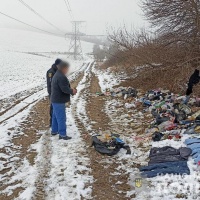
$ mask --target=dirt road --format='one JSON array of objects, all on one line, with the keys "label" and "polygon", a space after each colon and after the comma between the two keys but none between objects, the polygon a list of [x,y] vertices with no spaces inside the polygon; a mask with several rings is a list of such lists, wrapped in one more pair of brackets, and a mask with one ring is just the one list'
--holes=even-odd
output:
[{"label": "dirt road", "polygon": [[[94,63],[88,63],[82,71],[76,74],[75,78],[72,82],[72,86],[78,88],[78,93],[72,100],[71,105],[67,110],[69,135],[73,137],[72,141],[68,142],[60,142],[56,136],[52,137],[49,130],[49,115],[48,113],[49,101],[47,97],[41,99],[36,97],[42,94],[43,90],[36,91],[29,94],[23,98],[18,98],[7,106],[0,114],[0,126],[8,128],[8,136],[10,133],[10,138],[7,146],[1,147],[1,168],[0,173],[1,177],[0,188],[0,200],[23,199],[35,199],[39,200],[46,199],[92,199],[99,200],[103,199],[110,200],[122,199],[127,200],[132,198],[127,196],[127,192],[131,190],[128,182],[129,176],[120,165],[121,161],[116,157],[108,157],[98,154],[90,145],[90,138],[92,134],[97,133],[101,130],[124,129],[111,120],[110,116],[105,112],[107,101],[106,97],[95,96],[95,93],[101,90],[97,74],[94,71]],[[25,113],[20,119],[18,123],[14,123],[19,117],[23,112]],[[35,97],[28,101],[26,100],[35,94]],[[124,160],[124,166],[127,165]]]}]

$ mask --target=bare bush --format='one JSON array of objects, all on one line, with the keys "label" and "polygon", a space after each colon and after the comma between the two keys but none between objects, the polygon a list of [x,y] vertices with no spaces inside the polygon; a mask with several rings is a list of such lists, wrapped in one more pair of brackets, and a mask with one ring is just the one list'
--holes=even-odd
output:
[{"label": "bare bush", "polygon": [[172,44],[178,44],[184,47],[187,51],[188,57],[193,58],[199,57],[200,49],[200,0],[143,0],[143,9],[145,14],[147,18],[151,23],[158,31],[163,37],[163,42],[166,46]]}]

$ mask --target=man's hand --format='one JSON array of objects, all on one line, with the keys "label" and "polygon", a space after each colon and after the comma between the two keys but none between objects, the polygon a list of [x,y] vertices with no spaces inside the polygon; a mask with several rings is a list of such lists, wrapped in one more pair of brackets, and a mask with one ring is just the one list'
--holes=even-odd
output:
[{"label": "man's hand", "polygon": [[73,91],[73,95],[76,95],[77,93],[77,89],[72,89]]}]

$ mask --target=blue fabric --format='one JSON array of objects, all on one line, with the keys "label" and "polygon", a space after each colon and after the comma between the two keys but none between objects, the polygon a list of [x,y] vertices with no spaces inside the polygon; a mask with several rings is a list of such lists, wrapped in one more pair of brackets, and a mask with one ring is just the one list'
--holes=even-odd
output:
[{"label": "blue fabric", "polygon": [[143,167],[140,167],[140,171],[146,171],[158,169],[164,169],[170,167],[185,166],[187,166],[187,161],[179,161],[177,162],[171,162],[159,163]]},{"label": "blue fabric", "polygon": [[192,158],[195,159],[200,155],[200,153],[197,153],[193,155]]},{"label": "blue fabric", "polygon": [[188,145],[187,145],[192,151],[196,149],[200,148],[200,143],[196,143]]},{"label": "blue fabric", "polygon": [[177,175],[181,175],[185,174],[189,175],[190,173],[190,172],[189,168],[182,168],[178,169],[180,168],[176,169],[174,166],[173,168],[159,169],[155,171],[144,172],[140,175],[143,177],[151,178],[161,175],[172,174]]},{"label": "blue fabric", "polygon": [[200,160],[200,138],[189,138],[191,139],[186,139],[185,142],[190,149],[192,149],[192,158],[193,158],[195,163],[198,163]]},{"label": "blue fabric", "polygon": [[185,141],[185,144],[188,145],[196,143],[200,143],[200,138],[194,138],[190,139],[186,139]]},{"label": "blue fabric", "polygon": [[66,119],[65,104],[63,103],[52,103],[53,108],[52,125],[52,132],[54,133],[58,133],[61,135],[59,136],[65,137],[66,135],[67,128],[66,125]]},{"label": "blue fabric", "polygon": [[195,148],[192,152],[192,155],[194,155],[198,153],[199,155],[200,153],[200,147],[196,149]]},{"label": "blue fabric", "polygon": [[177,162],[171,162],[161,163],[150,165],[145,167],[141,167],[140,170],[142,173],[141,175],[144,177],[151,178],[163,174],[161,175],[170,174],[190,174],[190,171],[187,165],[187,161],[181,161]]}]

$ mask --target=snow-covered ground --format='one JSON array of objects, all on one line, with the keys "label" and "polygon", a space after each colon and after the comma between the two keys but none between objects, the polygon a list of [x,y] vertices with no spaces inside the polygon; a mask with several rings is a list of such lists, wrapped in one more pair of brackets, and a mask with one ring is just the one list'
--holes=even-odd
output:
[{"label": "snow-covered ground", "polygon": [[[79,61],[75,61],[71,58],[67,58],[67,56],[58,52],[62,53],[68,51],[70,41],[63,38],[34,32],[10,29],[0,29],[0,70],[1,68],[0,78],[0,148],[5,149],[7,153],[2,152],[0,156],[3,160],[0,164],[0,171],[9,171],[0,175],[0,184],[11,185],[0,191],[3,194],[11,195],[14,189],[21,187],[26,189],[20,194],[17,200],[27,200],[31,199],[39,186],[35,185],[36,182],[40,182],[40,177],[44,171],[46,164],[51,164],[50,177],[48,181],[48,186],[47,191],[49,195],[49,199],[79,199],[82,197],[89,197],[91,192],[91,188],[86,188],[85,184],[93,181],[89,174],[90,169],[85,166],[89,166],[88,159],[84,154],[84,144],[74,123],[73,118],[70,114],[70,110],[68,110],[69,118],[68,125],[69,135],[73,135],[73,139],[68,145],[64,144],[58,146],[58,142],[56,138],[49,139],[49,133],[43,131],[37,130],[39,135],[41,135],[40,140],[29,148],[36,150],[37,154],[35,165],[31,165],[27,159],[21,160],[19,155],[15,154],[15,149],[19,149],[22,147],[14,146],[12,142],[13,137],[24,134],[19,127],[23,120],[28,116],[31,109],[35,104],[47,95],[46,88],[46,72],[54,62],[57,57],[71,62],[70,80],[74,80],[79,73],[84,71],[90,60],[85,54],[84,60]],[[82,44],[84,54],[88,53],[92,51],[93,44],[84,42]],[[45,157],[49,155],[49,149],[51,149],[52,156],[47,161]],[[20,165],[16,170],[15,161],[20,161]],[[17,180],[20,184],[14,184]],[[45,148],[49,145],[49,148]]]},{"label": "snow-covered ground", "polygon": [[[17,93],[37,87],[42,85],[45,86],[45,78],[46,72],[58,57],[67,60],[71,63],[71,72],[78,70],[82,65],[84,61],[75,61],[66,57],[66,55],[58,54],[58,52],[64,52],[68,51],[70,41],[63,38],[35,32],[26,31],[10,29],[1,28],[0,31],[0,67],[1,71],[0,76],[0,99],[6,98]],[[85,54],[92,51],[93,44],[84,42],[82,42],[83,51]]]},{"label": "snow-covered ground", "polygon": [[[67,122],[68,126],[68,135],[72,136],[72,140],[67,143],[63,141],[58,144],[58,137],[54,137],[50,138],[50,134],[48,130],[44,131],[37,130],[39,135],[41,135],[39,141],[31,145],[30,150],[36,150],[37,154],[34,165],[31,165],[27,159],[21,160],[21,164],[16,170],[14,161],[19,161],[20,157],[15,153],[15,149],[19,149],[22,148],[14,145],[13,146],[12,139],[18,135],[25,135],[19,128],[20,124],[28,115],[33,105],[44,97],[44,89],[27,98],[26,101],[30,100],[27,104],[33,101],[35,102],[31,104],[21,112],[16,112],[25,105],[24,101],[15,106],[10,110],[16,115],[12,116],[9,115],[10,111],[1,116],[0,127],[0,148],[5,148],[10,153],[1,153],[0,157],[5,160],[0,163],[0,170],[11,169],[7,172],[0,175],[0,183],[11,184],[12,186],[7,187],[0,192],[3,194],[11,195],[16,188],[20,187],[24,188],[24,191],[20,193],[16,200],[31,200],[37,191],[41,178],[45,175],[46,171],[49,171],[49,177],[46,181],[47,186],[44,191],[49,195],[45,198],[49,200],[74,199],[82,199],[80,198],[90,199],[92,189],[90,186],[93,179],[90,175],[89,160],[85,151],[85,145],[75,124],[72,109],[76,105],[79,94],[72,100],[71,107],[66,109],[68,118]],[[70,81],[75,80],[79,73],[85,71],[85,78],[88,64],[87,63],[81,67],[79,71],[75,72],[69,76]],[[79,86],[79,93],[85,84],[83,79]],[[18,180],[20,184],[13,184]],[[79,103],[83,100],[79,99]],[[12,173],[12,178],[9,177]]]}]

